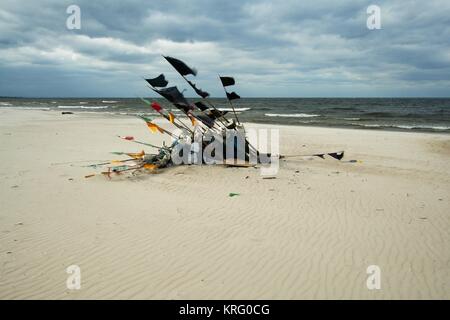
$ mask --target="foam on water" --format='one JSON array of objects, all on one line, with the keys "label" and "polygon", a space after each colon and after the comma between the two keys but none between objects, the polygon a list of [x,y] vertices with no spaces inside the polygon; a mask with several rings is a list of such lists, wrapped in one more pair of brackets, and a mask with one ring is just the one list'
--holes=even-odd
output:
[{"label": "foam on water", "polygon": [[[238,111],[241,112],[250,110],[252,108],[234,108],[234,109],[237,113]],[[231,112],[234,110],[231,108],[218,108],[218,110],[222,111],[226,111]]]},{"label": "foam on water", "polygon": [[298,113],[294,114],[278,114],[266,113],[265,116],[270,117],[278,117],[303,118],[315,117],[319,117],[321,115],[315,114]]},{"label": "foam on water", "polygon": [[106,109],[110,107],[108,106],[69,106],[59,105],[58,108],[61,109]]}]

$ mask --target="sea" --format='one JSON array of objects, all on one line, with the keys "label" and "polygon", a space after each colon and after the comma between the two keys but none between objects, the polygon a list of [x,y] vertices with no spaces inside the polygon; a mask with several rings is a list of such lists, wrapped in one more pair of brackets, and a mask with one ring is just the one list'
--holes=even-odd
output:
[{"label": "sea", "polygon": [[[244,98],[237,100],[232,100],[239,122],[248,122],[289,125],[371,129],[376,130],[388,130],[450,133],[450,98]],[[75,113],[105,113],[113,115],[134,115],[159,116],[138,98],[0,98],[0,108],[19,108],[25,110],[62,111],[69,111]],[[228,100],[221,98],[210,98],[210,102],[222,111],[228,111],[228,118],[235,118]],[[166,111],[170,111],[179,116],[183,116],[181,112],[172,105],[159,98],[146,98],[150,100],[159,102]],[[198,99],[187,99],[194,103]]]}]

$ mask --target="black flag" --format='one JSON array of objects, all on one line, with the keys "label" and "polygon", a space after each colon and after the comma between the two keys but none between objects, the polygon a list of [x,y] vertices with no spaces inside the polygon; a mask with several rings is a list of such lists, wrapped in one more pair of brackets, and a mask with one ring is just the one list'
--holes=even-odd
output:
[{"label": "black flag", "polygon": [[234,91],[230,93],[226,91],[226,86],[234,85],[236,83],[235,82],[234,78],[230,77],[223,77],[219,76],[220,79],[224,88],[226,95],[231,107],[232,107],[233,113],[239,125],[240,123],[233,105],[231,101],[235,99],[240,99],[240,96],[235,92]]},{"label": "black flag", "polygon": [[216,109],[212,109],[210,110],[209,111],[208,116],[211,118],[216,119],[222,117],[229,112],[227,111],[221,111]]},{"label": "black flag", "polygon": [[174,87],[170,87],[161,89],[153,89],[154,91],[158,93],[169,101],[175,104],[187,106],[189,106],[188,102],[181,92],[180,92],[176,86],[172,86]]},{"label": "black flag", "polygon": [[240,99],[240,96],[233,91],[233,92],[230,93],[226,92],[227,97],[229,100]]},{"label": "black flag", "polygon": [[203,98],[205,98],[209,96],[209,93],[201,90],[202,89],[198,89],[195,84],[188,80],[187,81],[191,86],[197,94]]},{"label": "black flag", "polygon": [[192,106],[184,104],[174,103],[175,107],[176,107],[181,110],[186,114],[187,114],[193,110]]},{"label": "black flag", "polygon": [[[344,152],[342,151],[343,152],[326,153],[326,155],[330,156],[335,159],[340,160],[344,157]],[[325,154],[316,154],[312,155],[315,156],[319,157],[323,159],[325,159]]]},{"label": "black flag", "polygon": [[202,111],[204,111],[210,108],[203,103],[204,102],[199,101],[194,103],[196,107]]},{"label": "black flag", "polygon": [[197,116],[196,116],[199,120],[210,128],[212,128],[214,125],[214,120],[209,117],[205,115],[199,115]]},{"label": "black flag", "polygon": [[226,125],[226,128],[229,129],[234,129],[236,128],[236,124],[234,120],[235,119],[232,119],[232,123],[228,125]]},{"label": "black flag", "polygon": [[336,153],[328,153],[328,155],[338,160],[341,160],[343,158],[344,154],[343,150],[342,152]]},{"label": "black flag", "polygon": [[145,79],[151,86],[156,87],[166,87],[168,83],[165,78],[164,74],[160,74],[158,77],[151,79]]},{"label": "black flag", "polygon": [[235,83],[235,82],[234,78],[230,77],[220,77],[220,79],[224,87],[232,85],[236,84]]},{"label": "black flag", "polygon": [[167,56],[163,56],[180,74],[184,76],[190,74],[194,75],[194,77],[197,73],[197,71],[196,70],[189,67],[182,61],[178,59],[171,57]]}]

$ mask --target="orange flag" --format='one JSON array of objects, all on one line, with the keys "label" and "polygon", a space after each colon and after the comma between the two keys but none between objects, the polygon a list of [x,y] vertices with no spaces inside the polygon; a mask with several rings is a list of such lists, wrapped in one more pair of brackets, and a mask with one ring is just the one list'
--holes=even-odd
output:
[{"label": "orange flag", "polygon": [[152,133],[155,133],[159,131],[160,133],[164,133],[164,130],[157,125],[151,122],[147,122],[147,125],[151,132],[152,130]]},{"label": "orange flag", "polygon": [[196,125],[196,121],[194,117],[192,115],[188,114],[189,119],[190,119],[193,126],[195,126]]},{"label": "orange flag", "polygon": [[169,121],[172,123],[174,123],[175,116],[173,116],[175,115],[171,112],[168,113],[169,117]]},{"label": "orange flag", "polygon": [[158,166],[154,164],[144,164],[143,168],[144,167],[146,169],[150,170],[154,170],[158,168]]},{"label": "orange flag", "polygon": [[126,154],[132,158],[137,159],[141,158],[145,156],[145,153],[143,149],[140,153],[128,153]]}]

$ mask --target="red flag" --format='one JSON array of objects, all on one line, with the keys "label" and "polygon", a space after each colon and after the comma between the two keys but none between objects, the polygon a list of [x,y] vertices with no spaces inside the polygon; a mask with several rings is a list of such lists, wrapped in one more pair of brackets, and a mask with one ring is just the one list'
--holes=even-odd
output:
[{"label": "red flag", "polygon": [[125,140],[129,140],[130,141],[134,140],[134,137],[132,136],[117,136]]},{"label": "red flag", "polygon": [[162,108],[157,102],[153,102],[152,101],[151,106],[155,111],[160,112]]}]

